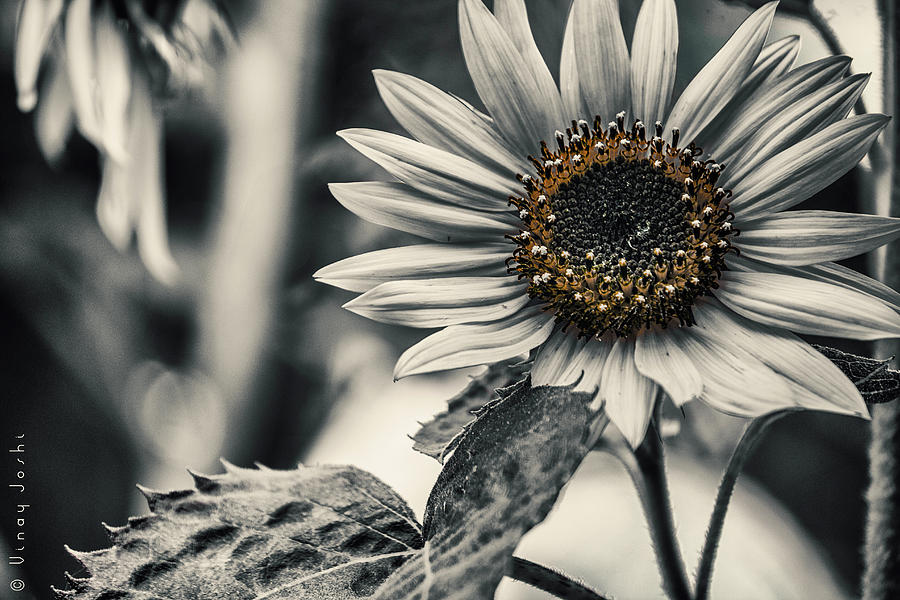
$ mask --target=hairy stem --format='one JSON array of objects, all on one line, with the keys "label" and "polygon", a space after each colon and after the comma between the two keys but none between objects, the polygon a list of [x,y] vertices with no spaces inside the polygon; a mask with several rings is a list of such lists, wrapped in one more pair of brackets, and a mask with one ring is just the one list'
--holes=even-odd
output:
[{"label": "hairy stem", "polygon": [[[628,468],[638,491],[649,527],[665,593],[672,600],[690,600],[692,596],[676,534],[664,461],[663,445],[657,428],[652,424],[644,441],[634,452],[634,468]],[[658,399],[657,406],[662,403]]]},{"label": "hairy stem", "polygon": [[[862,582],[862,599],[867,600],[886,600],[900,596],[900,480],[900,402],[896,401],[872,408],[872,430],[869,450],[870,482],[866,495],[868,506],[865,535],[864,558],[865,570]],[[877,211],[882,214],[900,215],[900,160],[896,148],[899,132],[897,117],[900,105],[896,88],[896,59],[900,50],[900,36],[898,32],[897,6],[893,0],[879,0],[878,5],[883,41],[883,74],[884,112],[894,115],[894,120],[881,136],[885,154],[892,160],[885,160],[882,166],[885,184],[876,188],[874,201]],[[876,275],[895,289],[900,283],[900,244],[895,241],[877,255]],[[900,347],[895,340],[884,340],[876,347],[882,356],[900,353]]]},{"label": "hairy stem", "polygon": [[718,489],[697,571],[695,600],[704,600],[708,598],[713,568],[719,543],[724,525],[724,521],[736,482],[747,461],[766,430],[771,424],[792,411],[788,410],[771,413],[754,419],[748,424],[729,461]]},{"label": "hairy stem", "polygon": [[514,579],[528,584],[564,600],[609,600],[609,598],[590,589],[581,583],[574,580],[562,573],[544,566],[519,557],[513,557],[508,576]]}]

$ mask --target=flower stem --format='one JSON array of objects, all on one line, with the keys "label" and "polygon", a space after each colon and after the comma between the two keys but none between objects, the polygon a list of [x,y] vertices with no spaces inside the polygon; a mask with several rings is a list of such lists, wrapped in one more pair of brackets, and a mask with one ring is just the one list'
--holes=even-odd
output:
[{"label": "flower stem", "polygon": [[[672,600],[690,600],[692,596],[676,534],[664,462],[663,444],[657,428],[652,424],[644,441],[634,452],[634,468],[628,467],[638,492],[650,530],[665,593]],[[657,406],[662,405],[658,399]]]},{"label": "flower stem", "polygon": [[887,600],[900,597],[900,576],[897,571],[900,566],[900,488],[897,484],[897,475],[900,465],[897,453],[900,449],[900,403],[894,402],[873,407],[872,436],[869,452],[871,481],[866,496],[868,507],[864,553],[865,559],[865,571],[863,577],[863,600]]},{"label": "flower stem", "polygon": [[[862,582],[862,599],[867,600],[886,600],[900,596],[900,475],[900,402],[894,402],[873,407],[871,440],[869,449],[870,481],[866,496],[868,506],[864,552],[865,571]],[[894,115],[894,120],[882,136],[885,154],[892,159],[884,161],[885,185],[878,188],[875,197],[876,207],[881,214],[900,215],[900,158],[897,151],[897,142],[900,135],[897,118],[900,102],[896,87],[896,59],[900,52],[900,33],[898,29],[897,7],[894,0],[879,0],[878,7],[883,39],[883,75],[884,112]],[[900,283],[900,244],[895,241],[878,255],[877,276],[890,286],[897,287]],[[881,355],[899,354],[900,348],[895,340],[885,340],[877,347]]]},{"label": "flower stem", "polygon": [[697,571],[695,600],[706,600],[709,595],[713,566],[724,525],[724,521],[737,479],[757,444],[769,426],[793,410],[786,410],[768,414],[754,419],[748,424],[729,461],[719,486],[704,545],[701,554]]},{"label": "flower stem", "polygon": [[511,578],[521,581],[564,600],[609,600],[608,598],[592,590],[562,573],[541,565],[519,557],[514,557],[508,574]]}]

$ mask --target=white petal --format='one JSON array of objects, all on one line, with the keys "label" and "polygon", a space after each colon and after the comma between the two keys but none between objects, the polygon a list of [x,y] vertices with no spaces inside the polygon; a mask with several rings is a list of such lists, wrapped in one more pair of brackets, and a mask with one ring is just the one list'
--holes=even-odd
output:
[{"label": "white petal", "polygon": [[[759,128],[763,124],[778,114],[786,106],[810,95],[824,86],[840,80],[849,65],[849,58],[845,56],[832,56],[800,66],[782,77],[756,88],[746,97],[741,105],[736,107],[727,115],[723,114],[715,120],[716,125],[721,125],[721,130],[715,140],[708,136],[703,138],[704,147],[717,160],[731,164],[733,157]],[[727,169],[721,181],[725,182],[730,175],[731,169]]]},{"label": "white petal", "polygon": [[99,137],[94,81],[95,81],[95,61],[92,32],[92,0],[72,0],[66,11],[65,35],[66,62],[68,70],[68,77],[79,129],[86,138],[94,143],[98,143]]},{"label": "white petal", "polygon": [[630,111],[630,88],[631,64],[620,20],[617,0],[575,0],[571,10],[574,21],[574,42],[581,89],[591,115],[598,115],[609,121],[620,111]]},{"label": "white petal", "polygon": [[831,262],[801,266],[781,266],[753,260],[746,257],[730,254],[725,258],[729,268],[740,271],[767,272],[785,274],[839,285],[871,296],[881,300],[894,310],[900,312],[900,294],[885,284],[844,266]]},{"label": "white petal", "polygon": [[[683,328],[676,333],[679,345],[693,361],[701,376],[704,388],[701,400],[719,411],[737,416],[754,417],[783,408],[787,398],[791,397],[791,388],[787,380],[739,345],[711,338],[696,327]],[[695,312],[701,312],[698,307]]]},{"label": "white petal", "polygon": [[742,85],[750,89],[754,89],[768,81],[779,78],[790,70],[800,51],[800,35],[790,35],[775,41],[764,46],[756,60],[750,72]]},{"label": "white petal", "polygon": [[674,0],[645,0],[638,15],[631,48],[631,83],[633,116],[651,125],[657,121],[663,121],[670,100],[675,76],[678,45],[678,23]]},{"label": "white petal", "polygon": [[856,165],[867,152],[890,118],[880,114],[865,114],[844,119],[827,127],[818,133],[769,158],[735,188],[730,207],[742,220],[787,209],[801,202],[836,180]]},{"label": "white petal", "polygon": [[384,103],[401,126],[420,142],[472,159],[482,164],[490,164],[499,172],[513,175],[527,172],[530,167],[525,160],[512,152],[503,139],[489,124],[490,118],[480,113],[464,102],[413,76],[386,70],[373,71],[378,90]]},{"label": "white petal", "polygon": [[63,0],[24,0],[20,7],[17,26],[14,69],[15,79],[18,95],[18,106],[21,111],[28,112],[34,108],[37,102],[36,86],[41,63],[53,30],[58,22],[63,5]]},{"label": "white petal", "polygon": [[511,276],[498,277],[455,277],[385,282],[342,306],[357,314],[380,322],[424,328],[435,328],[464,323],[496,321],[514,314],[528,304],[527,285]]},{"label": "white petal", "polygon": [[607,335],[601,339],[591,338],[582,343],[579,351],[570,367],[570,371],[582,377],[574,389],[576,391],[593,393],[597,394],[592,408],[596,410],[602,400],[599,395],[599,388],[607,360],[615,344],[615,337]]},{"label": "white petal", "polygon": [[344,259],[318,270],[313,277],[322,282],[350,291],[363,292],[387,281],[431,278],[442,276],[450,277],[461,276],[496,276],[506,273],[504,261],[511,256],[513,246],[505,243],[492,244],[466,245],[428,244],[407,246],[380,250]]},{"label": "white petal", "polygon": [[736,117],[741,111],[745,110],[749,99],[757,95],[760,90],[767,88],[780,79],[791,67],[799,51],[800,45],[800,37],[795,35],[786,37],[764,46],[748,75],[727,105],[719,113],[695,138],[709,156],[713,156],[722,162],[729,162],[717,149],[723,137],[732,132],[737,122]]},{"label": "white petal", "polygon": [[65,66],[62,62],[62,58],[55,57],[48,62],[45,80],[41,90],[42,99],[36,110],[34,123],[36,139],[41,151],[48,163],[55,164],[63,154],[74,125],[74,111]]},{"label": "white petal", "polygon": [[871,296],[839,285],[781,274],[725,271],[719,280],[720,288],[715,291],[715,296],[729,308],[743,316],[764,324],[806,334],[866,340],[900,337],[900,316],[883,302]]},{"label": "white petal", "polygon": [[574,13],[570,7],[562,45],[560,65],[560,92],[567,114],[576,119],[584,119],[590,121],[594,118],[585,102],[580,83],[577,60],[575,52]]},{"label": "white petal", "polygon": [[900,236],[900,218],[873,215],[813,210],[804,210],[779,213],[748,221],[740,220],[740,235],[734,241],[746,257],[783,265],[801,265],[840,260],[861,254],[886,244]]},{"label": "white petal", "polygon": [[129,159],[126,149],[128,131],[128,105],[131,92],[131,68],[130,53],[125,31],[119,26],[111,4],[105,4],[95,18],[94,35],[96,62],[98,124],[103,148],[115,160],[123,162]]},{"label": "white petal", "polygon": [[533,386],[549,385],[554,386],[564,386],[571,385],[580,377],[581,373],[573,373],[569,368],[583,343],[571,331],[565,332],[558,328],[538,350],[531,369],[531,382]]},{"label": "white petal", "polygon": [[578,339],[574,331],[564,332],[559,329],[538,350],[531,372],[532,384],[560,386],[571,385],[577,382],[574,391],[593,393],[597,392],[605,363],[614,343],[608,339],[599,340],[591,338]]},{"label": "white petal", "polygon": [[553,132],[567,122],[558,90],[543,61],[533,62],[522,54],[481,0],[459,0],[460,37],[465,60],[477,92],[501,131],[523,155],[538,152],[540,140],[552,140]]},{"label": "white petal", "polygon": [[467,324],[453,325],[429,336],[403,353],[396,364],[394,371],[395,380],[411,375],[497,362],[520,355],[540,345],[551,335],[554,325],[554,314],[535,308],[526,308],[512,316],[502,320],[484,324]]},{"label": "white petal", "polygon": [[732,188],[739,187],[741,181],[767,158],[784,150],[847,116],[868,81],[869,76],[860,74],[826,85],[792,102],[783,104],[772,114],[762,121],[758,121],[752,135],[740,145],[728,160],[735,165],[722,180],[722,185]]},{"label": "white petal", "polygon": [[494,0],[493,10],[497,21],[501,29],[507,33],[515,46],[531,69],[540,74],[540,79],[553,82],[552,76],[535,42],[529,22],[527,12],[525,0]]},{"label": "white petal", "polygon": [[658,389],[655,382],[641,374],[635,365],[634,355],[635,343],[633,339],[619,339],[615,343],[605,363],[600,383],[600,396],[605,405],[606,412],[633,448],[639,446],[643,440],[651,417]]},{"label": "white petal", "polygon": [[689,142],[727,105],[749,73],[760,52],[774,17],[777,2],[769,2],[749,16],[719,51],[694,78],[684,91],[670,113],[665,129],[669,131],[676,126],[681,129],[681,138],[685,143]]},{"label": "white petal", "polygon": [[636,338],[634,359],[637,369],[644,375],[656,381],[666,392],[676,405],[680,406],[688,401],[700,396],[703,390],[703,384],[699,373],[693,362],[675,342],[670,330],[644,332]]},{"label": "white petal", "polygon": [[510,195],[520,195],[522,188],[515,179],[501,176],[478,164],[456,155],[395,134],[365,129],[349,129],[337,133],[358,151],[381,166],[392,175],[411,186],[444,201],[485,211],[509,211],[507,200]]},{"label": "white petal", "polygon": [[335,198],[350,211],[371,222],[423,237],[435,241],[451,242],[470,241],[498,241],[506,234],[514,234],[518,232],[515,215],[502,213],[488,213],[439,202],[401,182],[374,182],[333,183],[328,186]]},{"label": "white petal", "polygon": [[728,347],[738,347],[746,351],[785,379],[790,389],[790,395],[771,398],[774,408],[791,408],[796,407],[861,416],[869,416],[865,404],[856,386],[829,360],[795,335],[783,330],[774,330],[711,303],[696,311],[697,325],[693,328],[696,334]]}]

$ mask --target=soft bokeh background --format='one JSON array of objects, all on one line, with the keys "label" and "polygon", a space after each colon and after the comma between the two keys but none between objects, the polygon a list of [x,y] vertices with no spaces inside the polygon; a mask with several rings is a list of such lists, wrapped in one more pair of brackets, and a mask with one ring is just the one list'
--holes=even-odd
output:
[{"label": "soft bokeh background", "polygon": [[[399,489],[420,516],[439,465],[412,451],[407,436],[465,384],[467,372],[391,382],[392,362],[423,333],[375,324],[339,309],[352,295],[312,282],[315,269],[349,255],[413,241],[408,236],[362,222],[329,197],[325,183],[386,177],[333,134],[338,128],[363,127],[400,131],[378,98],[370,70],[379,67],[410,73],[478,104],[458,43],[455,0],[269,0],[228,2],[241,42],[201,91],[168,102],[165,151],[169,230],[182,277],[170,287],[153,280],[134,253],[118,253],[100,232],[93,212],[99,178],[96,150],[76,135],[58,164],[46,165],[35,142],[33,118],[17,111],[11,67],[17,2],[0,3],[0,105],[5,143],[0,146],[0,342],[3,346],[1,440],[12,447],[12,435],[26,434],[26,498],[11,498],[4,480],[0,527],[8,540],[18,532],[10,515],[16,502],[29,502],[25,552],[28,592],[41,599],[79,565],[64,553],[63,543],[85,551],[107,545],[100,521],[116,524],[146,509],[133,483],[159,488],[189,487],[185,466],[216,473],[220,455],[237,464],[291,468],[297,461],[355,463]],[[750,463],[728,520],[713,593],[722,598],[823,598],[853,595],[859,578],[864,505],[866,422],[827,415],[799,414],[776,423]],[[524,539],[521,554],[561,568],[623,598],[658,597],[657,574],[638,503],[625,474],[609,456],[588,458],[550,519]],[[744,423],[695,405],[670,415],[682,430],[670,443],[674,500],[687,563],[694,565],[720,471]],[[676,94],[750,11],[744,5],[713,0],[678,0],[681,37]],[[852,70],[875,73],[863,97],[871,111],[880,111],[882,71],[875,0],[815,2],[854,59]],[[527,0],[536,38],[555,75],[568,0]],[[803,207],[866,210],[868,200],[856,191],[872,174],[865,163]],[[799,63],[830,54],[814,30],[795,17],[778,16],[770,40],[799,32],[804,40]],[[520,584],[505,581],[497,598],[547,598]],[[621,0],[628,40],[640,1]],[[846,350],[870,353],[866,345],[827,341]],[[849,264],[864,271],[868,264],[861,258]]]}]

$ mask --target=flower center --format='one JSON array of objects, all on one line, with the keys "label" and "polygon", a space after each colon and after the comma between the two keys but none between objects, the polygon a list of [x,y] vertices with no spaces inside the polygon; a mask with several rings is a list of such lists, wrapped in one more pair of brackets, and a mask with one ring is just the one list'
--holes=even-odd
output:
[{"label": "flower center", "polygon": [[600,336],[608,330],[623,337],[655,324],[665,327],[676,319],[681,326],[694,323],[691,308],[697,298],[716,287],[728,251],[733,249],[729,237],[736,234],[728,204],[731,192],[715,186],[723,166],[711,160],[699,161],[702,151],[692,143],[685,149],[678,148],[679,129],[673,129],[671,144],[662,139],[662,125],[657,121],[654,136],[648,142],[644,124],[637,120],[627,132],[623,112],[604,130],[598,116],[591,128],[586,121],[573,121],[570,129],[556,133],[557,151],[552,151],[541,141],[541,160],[528,156],[539,176],[520,175],[526,193],[509,199],[518,210],[523,226],[519,235],[511,236],[517,245],[509,269],[529,281],[529,295],[546,303],[564,326],[576,325],[580,336]]}]

